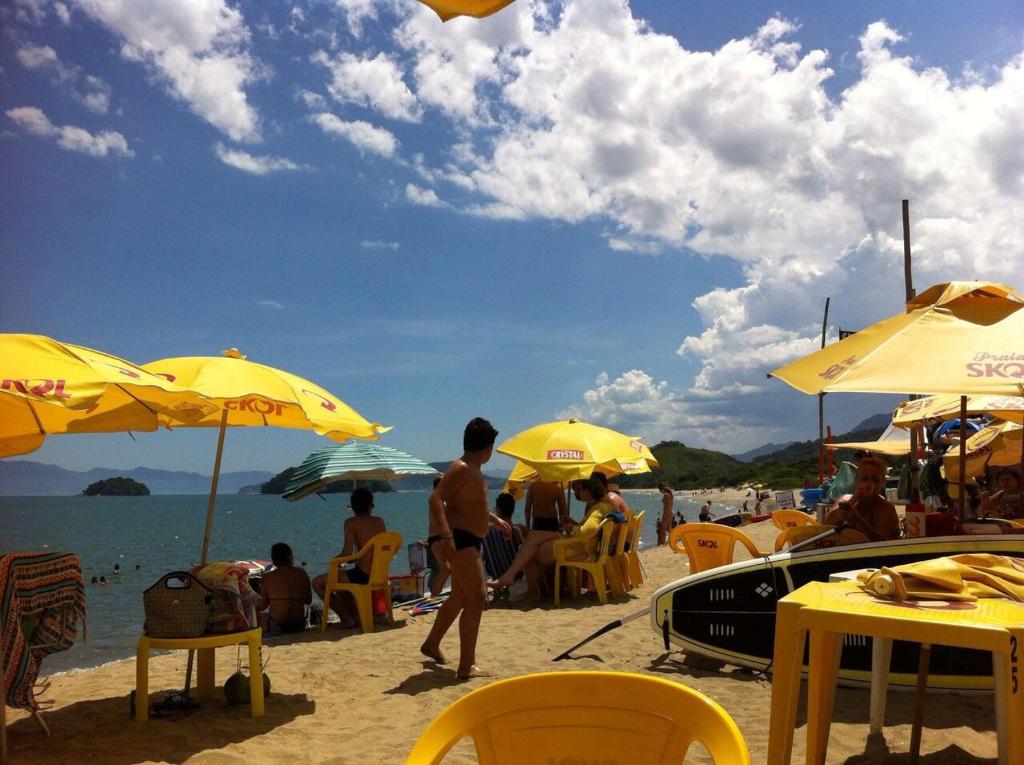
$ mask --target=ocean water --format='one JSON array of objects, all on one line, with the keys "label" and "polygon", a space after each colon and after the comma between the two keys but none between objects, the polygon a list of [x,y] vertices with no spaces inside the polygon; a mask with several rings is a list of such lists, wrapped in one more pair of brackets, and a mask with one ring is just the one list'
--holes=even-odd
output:
[{"label": "ocean water", "polygon": [[[135,644],[143,624],[142,592],[166,572],[188,568],[200,558],[207,499],[204,495],[133,497],[0,497],[0,551],[50,551],[75,553],[81,561],[86,582],[88,637],[66,652],[51,655],[44,661],[44,673],[94,666],[134,655]],[[268,559],[270,545],[281,540],[292,546],[297,564],[304,563],[311,576],[326,570],[326,561],[340,549],[349,494],[331,494],[324,501],[315,496],[291,504],[276,496],[219,495],[209,559]],[[375,496],[375,513],[383,517],[389,528],[401,532],[406,543],[427,537],[427,492],[396,492]],[[647,511],[642,537],[644,545],[656,541],[655,522],[662,504],[658,493],[627,492],[624,496],[632,509]],[[675,507],[682,510],[687,520],[695,520],[703,499],[677,496]],[[392,573],[409,572],[408,557],[400,552],[393,561]],[[107,586],[89,584],[92,576],[106,576]],[[514,520],[523,521],[522,501],[518,503]],[[716,503],[716,514],[728,512],[726,503]],[[574,516],[578,517],[580,505],[574,502]],[[115,563],[120,565],[121,574],[113,574]]]}]

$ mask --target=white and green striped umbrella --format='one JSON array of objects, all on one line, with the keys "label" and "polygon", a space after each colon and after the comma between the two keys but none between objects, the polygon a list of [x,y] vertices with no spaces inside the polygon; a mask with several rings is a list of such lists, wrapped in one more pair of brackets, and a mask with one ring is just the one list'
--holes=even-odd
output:
[{"label": "white and green striped umbrella", "polygon": [[352,441],[346,443],[324,447],[310,454],[297,469],[282,495],[285,500],[294,501],[321,491],[331,483],[342,480],[375,480],[392,481],[415,475],[438,475],[439,471],[419,459],[399,450],[373,443]]}]

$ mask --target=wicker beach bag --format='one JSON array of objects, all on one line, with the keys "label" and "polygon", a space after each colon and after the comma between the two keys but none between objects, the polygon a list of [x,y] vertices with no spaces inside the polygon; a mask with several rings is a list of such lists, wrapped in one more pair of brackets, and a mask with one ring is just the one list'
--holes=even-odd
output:
[{"label": "wicker beach bag", "polygon": [[148,636],[162,638],[188,638],[197,637],[205,633],[207,629],[212,592],[189,572],[175,571],[165,575],[143,593],[145,618],[144,631]]}]

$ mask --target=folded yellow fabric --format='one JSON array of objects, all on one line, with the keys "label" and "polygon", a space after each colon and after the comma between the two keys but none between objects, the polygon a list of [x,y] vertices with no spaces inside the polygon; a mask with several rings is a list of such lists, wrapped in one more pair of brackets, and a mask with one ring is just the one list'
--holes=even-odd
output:
[{"label": "folded yellow fabric", "polygon": [[862,572],[858,576],[862,589],[877,596],[899,601],[911,599],[971,601],[987,597],[1004,597],[1024,603],[1024,559],[988,554],[964,554],[954,556],[944,557],[889,568],[885,566],[873,572]]}]

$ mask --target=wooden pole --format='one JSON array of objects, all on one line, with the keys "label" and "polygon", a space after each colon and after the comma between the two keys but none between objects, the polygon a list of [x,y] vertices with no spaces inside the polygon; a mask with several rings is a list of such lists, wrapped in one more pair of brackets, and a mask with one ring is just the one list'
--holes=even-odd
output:
[{"label": "wooden pole", "polygon": [[221,465],[223,447],[227,422],[228,410],[224,409],[222,413],[213,474],[208,502],[208,508],[201,557],[201,563],[206,563],[212,530],[216,501],[217,490]]},{"label": "wooden pole", "polygon": [[967,396],[963,394],[960,398],[960,422],[959,435],[960,439],[959,448],[959,498],[958,511],[959,519],[961,523],[965,520],[966,514],[967,483],[966,482],[966,451],[967,429]]},{"label": "wooden pole", "polygon": [[[912,268],[910,238],[909,200],[902,199],[902,218],[904,253],[905,302],[909,303],[915,296],[916,292],[912,282]],[[919,502],[918,479],[918,434],[916,426],[910,430],[910,453],[908,458],[909,462],[910,484],[910,502]],[[914,400],[916,396],[911,394],[909,399]]]},{"label": "wooden pole", "polygon": [[[824,431],[824,393],[818,393],[818,400],[819,447],[819,470],[818,481],[820,485],[823,481],[824,477],[825,454]],[[830,301],[830,297],[826,297],[823,318],[820,347],[824,349],[826,342],[826,336]]]}]

